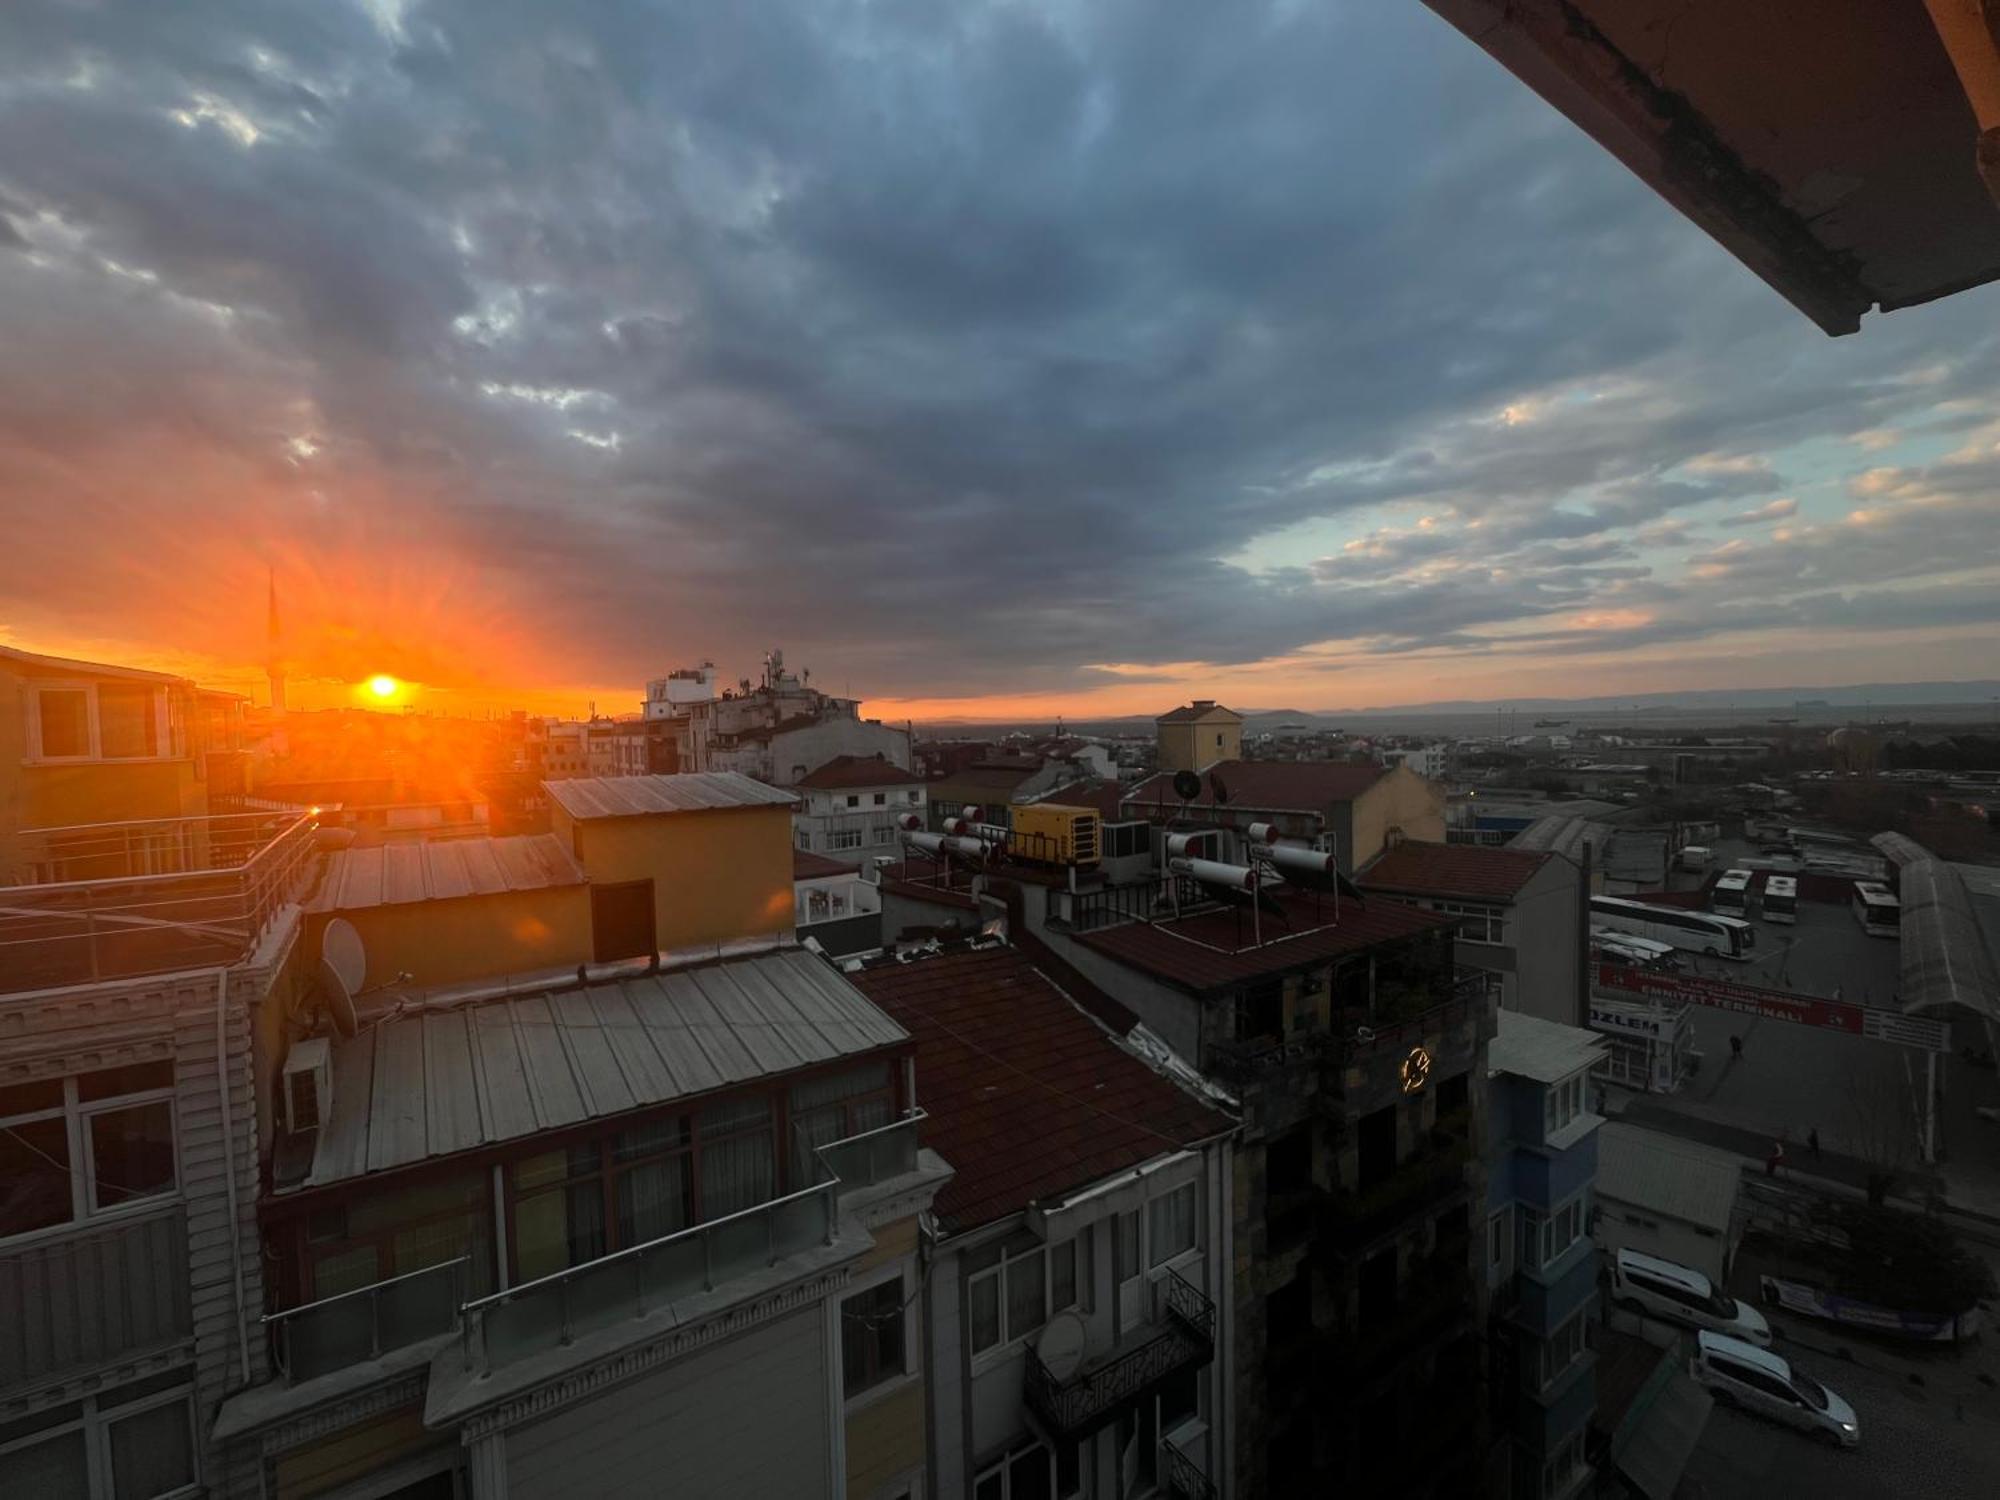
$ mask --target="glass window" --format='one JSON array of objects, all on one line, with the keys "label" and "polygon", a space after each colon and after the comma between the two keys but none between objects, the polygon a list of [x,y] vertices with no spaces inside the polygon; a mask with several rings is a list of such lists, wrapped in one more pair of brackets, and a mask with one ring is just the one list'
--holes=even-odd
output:
[{"label": "glass window", "polygon": [[897,1277],[842,1301],[842,1340],[844,1392],[849,1397],[904,1373],[905,1322],[906,1308],[902,1278]]},{"label": "glass window", "polygon": [[85,1432],[79,1425],[8,1451],[0,1451],[0,1494],[44,1497],[48,1500],[85,1500],[89,1495]]},{"label": "glass window", "polygon": [[793,1138],[791,1187],[795,1190],[819,1181],[816,1148],[889,1123],[894,1098],[890,1064],[881,1062],[822,1076],[796,1085],[791,1090],[790,1103]]},{"label": "glass window", "polygon": [[88,757],[91,753],[88,692],[84,689],[43,689],[37,695],[40,731],[40,755],[47,758],[66,757]]},{"label": "glass window", "polygon": [[965,1256],[973,1353],[1023,1338],[1041,1327],[1054,1311],[1077,1305],[1079,1289],[1076,1242],[1071,1240],[1047,1247],[1025,1232],[1005,1247],[993,1246]]},{"label": "glass window", "polygon": [[743,1099],[723,1100],[702,1111],[698,1122],[701,1168],[701,1210],[704,1221],[751,1208],[775,1196],[776,1169],[773,1150],[772,1101],[768,1096],[758,1095]]},{"label": "glass window", "polygon": [[1038,1327],[1045,1321],[1046,1290],[1045,1279],[1046,1270],[1044,1256],[1037,1251],[1009,1261],[1006,1267],[1007,1318],[1009,1338],[1018,1338]]},{"label": "glass window", "polygon": [[194,1457],[187,1401],[179,1398],[111,1421],[110,1443],[113,1492],[117,1500],[148,1500],[192,1484],[195,1476]]},{"label": "glass window", "polygon": [[91,1146],[91,1192],[94,1205],[103,1209],[134,1199],[172,1192],[175,1185],[173,1114],[171,1101],[162,1100],[148,1104],[102,1110],[88,1116]]},{"label": "glass window", "polygon": [[1050,1306],[1052,1311],[1073,1307],[1078,1304],[1076,1241],[1070,1240],[1051,1247],[1049,1252]]},{"label": "glass window", "polygon": [[969,1297],[972,1346],[975,1353],[991,1347],[1001,1342],[1001,1327],[999,1293],[999,1278],[995,1275],[987,1275],[974,1278],[969,1285]]},{"label": "glass window", "polygon": [[0,1237],[26,1233],[71,1221],[75,1211],[69,1162],[68,1133],[63,1116],[49,1118],[0,1122],[0,1182],[6,1185],[0,1193]]},{"label": "glass window", "polygon": [[134,758],[155,756],[159,753],[156,705],[158,694],[156,689],[139,685],[105,683],[97,687],[99,717],[100,753],[104,758]]},{"label": "glass window", "polygon": [[1195,1186],[1191,1181],[1162,1197],[1153,1199],[1148,1205],[1148,1229],[1150,1244],[1150,1264],[1156,1266],[1194,1247],[1196,1240],[1195,1207]]}]

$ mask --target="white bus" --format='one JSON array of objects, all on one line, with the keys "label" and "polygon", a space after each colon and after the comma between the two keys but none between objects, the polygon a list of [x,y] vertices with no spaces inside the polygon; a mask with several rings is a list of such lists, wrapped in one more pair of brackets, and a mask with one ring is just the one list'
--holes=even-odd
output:
[{"label": "white bus", "polygon": [[1884,886],[1873,882],[1856,881],[1851,906],[1857,920],[1868,935],[1892,937],[1899,936],[1900,906],[1899,898]]},{"label": "white bus", "polygon": [[1733,917],[1600,895],[1590,898],[1592,926],[1667,943],[1677,948],[1735,960],[1748,960],[1755,943],[1755,927],[1749,922]]},{"label": "white bus", "polygon": [[1740,918],[1747,916],[1749,904],[1749,888],[1753,877],[1751,871],[1739,867],[1728,869],[1717,880],[1711,891],[1710,903],[1712,911]]},{"label": "white bus", "polygon": [[1681,963],[1672,945],[1622,932],[1593,926],[1591,937],[1593,959],[1601,963],[1613,963],[1635,968],[1669,972],[1680,970]]},{"label": "white bus", "polygon": [[1789,875],[1772,874],[1767,877],[1762,896],[1762,915],[1765,921],[1789,924],[1796,924],[1797,894],[1797,878]]}]

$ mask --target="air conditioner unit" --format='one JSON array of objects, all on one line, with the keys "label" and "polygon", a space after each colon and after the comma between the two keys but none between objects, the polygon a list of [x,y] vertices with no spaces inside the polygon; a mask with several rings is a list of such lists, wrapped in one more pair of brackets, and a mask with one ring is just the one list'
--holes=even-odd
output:
[{"label": "air conditioner unit", "polygon": [[330,1044],[326,1038],[318,1037],[297,1042],[291,1049],[283,1066],[283,1096],[287,1132],[296,1133],[317,1129],[330,1118],[332,1102]]}]

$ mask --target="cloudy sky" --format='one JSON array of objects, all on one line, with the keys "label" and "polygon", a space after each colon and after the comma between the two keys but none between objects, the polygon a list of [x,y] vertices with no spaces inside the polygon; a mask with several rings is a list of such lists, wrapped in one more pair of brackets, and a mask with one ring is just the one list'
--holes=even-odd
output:
[{"label": "cloudy sky", "polygon": [[2000,289],[1867,321],[1860,336],[1831,341],[1416,1],[1276,4],[746,0],[552,6],[533,0],[72,4],[12,0],[0,22],[0,642],[172,666],[246,688],[263,653],[265,578],[276,572],[292,678],[316,702],[377,671],[411,679],[434,705],[628,703],[645,677],[706,656],[747,675],[767,645],[892,713],[1141,712],[1201,691],[1244,706],[1334,707],[1430,700],[1992,675],[2000,572]]}]

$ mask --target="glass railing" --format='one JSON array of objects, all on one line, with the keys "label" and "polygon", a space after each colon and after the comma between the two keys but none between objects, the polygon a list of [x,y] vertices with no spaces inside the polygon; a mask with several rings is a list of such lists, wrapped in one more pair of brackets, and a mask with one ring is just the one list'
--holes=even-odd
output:
[{"label": "glass railing", "polygon": [[583,1335],[639,1317],[686,1298],[712,1293],[737,1278],[770,1268],[789,1256],[834,1242],[842,1195],[916,1169],[920,1111],[879,1128],[818,1148],[819,1180],[793,1193],[470,1302],[464,1307],[463,1350],[466,1367],[483,1373],[530,1355],[565,1346]]},{"label": "glass railing", "polygon": [[273,1358],[282,1377],[292,1384],[335,1372],[457,1329],[470,1260],[463,1257],[268,1316],[263,1321],[271,1335]]}]

